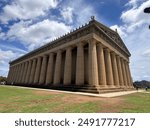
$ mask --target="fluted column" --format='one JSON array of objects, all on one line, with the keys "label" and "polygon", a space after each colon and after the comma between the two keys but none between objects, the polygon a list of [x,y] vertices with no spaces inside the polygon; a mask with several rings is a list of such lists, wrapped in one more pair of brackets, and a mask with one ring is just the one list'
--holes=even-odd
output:
[{"label": "fluted column", "polygon": [[14,67],[10,67],[13,68],[11,70],[10,83],[12,83],[13,79],[14,71]]},{"label": "fluted column", "polygon": [[10,83],[12,83],[14,71],[14,67],[11,67],[10,79]]},{"label": "fluted column", "polygon": [[19,66],[19,73],[17,83],[20,83],[22,76],[23,67],[23,63],[22,62]]},{"label": "fluted column", "polygon": [[123,80],[124,86],[127,86],[127,79],[125,70],[124,61],[122,57],[121,59],[121,63],[123,75]]},{"label": "fluted column", "polygon": [[7,77],[7,84],[11,83],[10,82],[11,71],[11,67],[9,67],[9,71]]},{"label": "fluted column", "polygon": [[61,51],[60,49],[57,53],[56,60],[55,68],[54,75],[54,82],[52,83],[56,84],[60,84],[61,72],[62,56]]},{"label": "fluted column", "polygon": [[88,68],[89,72],[89,85],[94,85],[95,86],[99,85],[98,74],[98,69],[97,56],[96,45],[96,41],[93,39],[89,41],[89,64],[88,62],[89,66],[88,65],[89,69]]},{"label": "fluted column", "polygon": [[23,76],[24,68],[25,64],[23,63],[22,63],[20,75],[19,83],[22,83]]},{"label": "fluted column", "polygon": [[129,66],[129,62],[127,66],[127,67],[129,75],[130,81],[130,87],[132,88],[133,87],[133,83],[130,70]]},{"label": "fluted column", "polygon": [[54,61],[54,55],[55,54],[51,53],[49,55],[48,65],[47,70],[46,81],[46,85],[51,84],[53,81],[53,75]]},{"label": "fluted column", "polygon": [[13,75],[12,79],[13,85],[15,82],[16,75],[16,71],[17,67],[16,69],[17,66],[13,66],[14,70],[13,68]]},{"label": "fluted column", "polygon": [[33,59],[33,63],[32,64],[30,77],[29,82],[29,84],[32,84],[34,81],[35,72],[36,68],[36,59]]},{"label": "fluted column", "polygon": [[77,53],[76,68],[76,85],[83,85],[84,83],[84,48],[82,43],[81,42],[77,44]]},{"label": "fluted column", "polygon": [[14,72],[14,66],[12,66],[12,69],[10,81],[12,83],[13,82]]},{"label": "fluted column", "polygon": [[26,62],[24,62],[23,65],[22,76],[20,82],[21,83],[23,83],[24,78],[25,74],[25,72]]},{"label": "fluted column", "polygon": [[64,74],[64,84],[66,85],[71,84],[71,79],[72,69],[71,71],[72,65],[72,52],[71,47],[68,47],[66,51],[65,65]]},{"label": "fluted column", "polygon": [[111,55],[112,69],[114,82],[114,85],[119,86],[119,80],[118,73],[118,69],[116,61],[116,56],[114,52],[112,52]]},{"label": "fluted column", "polygon": [[25,83],[28,84],[29,84],[29,81],[31,70],[32,61],[30,59],[29,61],[28,67],[27,71]]},{"label": "fluted column", "polygon": [[20,72],[19,71],[19,65],[16,65],[16,69],[14,81],[15,83],[16,84],[19,77],[20,76],[18,76]]},{"label": "fluted column", "polygon": [[39,82],[40,73],[41,65],[41,57],[38,57],[37,59],[36,70],[35,71],[34,84],[38,84]]},{"label": "fluted column", "polygon": [[99,84],[103,86],[104,85],[105,87],[107,83],[106,82],[106,75],[105,64],[104,57],[104,53],[103,49],[102,44],[99,43],[98,46],[98,56],[97,54],[98,60],[98,70],[99,74],[98,72],[99,76]]},{"label": "fluted column", "polygon": [[123,63],[125,75],[125,82],[126,88],[128,85],[128,77],[126,69],[126,63],[124,62],[126,62],[123,58]]},{"label": "fluted column", "polygon": [[7,84],[11,83],[10,82],[12,70],[12,67],[10,65],[8,74],[7,79]]},{"label": "fluted column", "polygon": [[23,73],[22,83],[25,83],[27,71],[28,63],[28,61],[25,62],[25,67]]},{"label": "fluted column", "polygon": [[105,53],[105,60],[106,70],[107,84],[110,85],[114,85],[113,77],[112,70],[112,66],[110,54],[110,50],[108,48],[103,51],[105,51],[104,55]]},{"label": "fluted column", "polygon": [[42,62],[40,75],[39,84],[44,84],[46,80],[46,76],[47,64],[47,56],[45,55],[44,54]]},{"label": "fluted column", "polygon": [[123,74],[121,64],[120,57],[117,55],[116,59],[117,63],[118,70],[119,84],[121,86],[123,86]]},{"label": "fluted column", "polygon": [[130,84],[130,78],[128,70],[127,65],[128,64],[126,60],[125,63],[125,69],[127,77],[127,85],[129,88]]}]

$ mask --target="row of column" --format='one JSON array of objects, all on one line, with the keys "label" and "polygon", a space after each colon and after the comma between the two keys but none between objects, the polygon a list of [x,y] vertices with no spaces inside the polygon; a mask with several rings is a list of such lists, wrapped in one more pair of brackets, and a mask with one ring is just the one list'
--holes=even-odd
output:
[{"label": "row of column", "polygon": [[[99,86],[104,86],[102,87],[109,86],[118,86],[116,87],[123,86],[121,87],[128,86],[132,86],[132,81],[128,61],[127,61],[118,55],[114,52],[110,51],[110,49],[104,47],[101,43],[97,43],[94,39],[88,41],[88,58],[87,71],[85,68],[85,64],[84,62],[85,54],[84,48],[85,44],[81,43],[83,42],[77,44],[76,63],[76,65],[75,70],[76,68],[75,77],[75,85],[84,85],[85,83],[85,70],[88,77],[88,85]],[[14,66],[10,66],[10,70],[8,76],[8,83],[19,84],[28,84],[32,85],[36,84],[43,85],[48,85],[50,84],[57,85],[61,84],[61,81],[62,75],[61,77],[62,69],[62,52],[63,51],[59,50],[58,51],[54,53],[50,53],[49,55],[44,55],[19,64]],[[73,47],[68,47],[65,51],[65,59],[63,75],[63,82],[62,84],[67,85],[71,85],[72,83],[72,59],[73,61],[72,52]]]}]

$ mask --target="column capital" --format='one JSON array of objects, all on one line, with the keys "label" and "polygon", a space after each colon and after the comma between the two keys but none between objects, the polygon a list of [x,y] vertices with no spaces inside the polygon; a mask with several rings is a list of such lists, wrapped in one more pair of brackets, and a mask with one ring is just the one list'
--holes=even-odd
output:
[{"label": "column capital", "polygon": [[104,45],[103,47],[102,43],[99,42],[97,45],[102,48],[104,48]]},{"label": "column capital", "polygon": [[72,50],[73,47],[71,46],[69,46],[65,48],[66,52],[68,50]]},{"label": "column capital", "polygon": [[106,51],[110,53],[112,51],[108,48],[104,48],[104,51]]},{"label": "column capital", "polygon": [[111,55],[116,56],[116,53],[114,51],[110,51]]},{"label": "column capital", "polygon": [[89,44],[90,43],[95,44],[97,43],[96,39],[92,38],[87,40]]},{"label": "column capital", "polygon": [[81,41],[77,43],[77,48],[79,46],[83,46],[85,44]]}]

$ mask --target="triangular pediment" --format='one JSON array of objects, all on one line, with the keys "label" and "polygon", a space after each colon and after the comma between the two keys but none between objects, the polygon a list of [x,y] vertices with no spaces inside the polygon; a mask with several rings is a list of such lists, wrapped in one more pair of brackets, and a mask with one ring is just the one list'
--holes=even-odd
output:
[{"label": "triangular pediment", "polygon": [[106,26],[102,24],[95,20],[96,25],[102,30],[105,35],[106,35],[112,40],[126,52],[130,55],[130,52],[129,51],[122,40],[118,33],[112,30]]}]

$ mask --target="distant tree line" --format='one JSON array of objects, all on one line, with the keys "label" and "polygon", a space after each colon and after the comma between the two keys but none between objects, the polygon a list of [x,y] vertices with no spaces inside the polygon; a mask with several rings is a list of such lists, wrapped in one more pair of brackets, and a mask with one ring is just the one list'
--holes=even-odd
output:
[{"label": "distant tree line", "polygon": [[0,76],[0,84],[5,84],[7,80],[7,78],[2,76]]},{"label": "distant tree line", "polygon": [[143,88],[147,88],[145,87],[150,88],[150,81],[143,80],[141,81],[136,81],[133,83],[134,87]]}]

